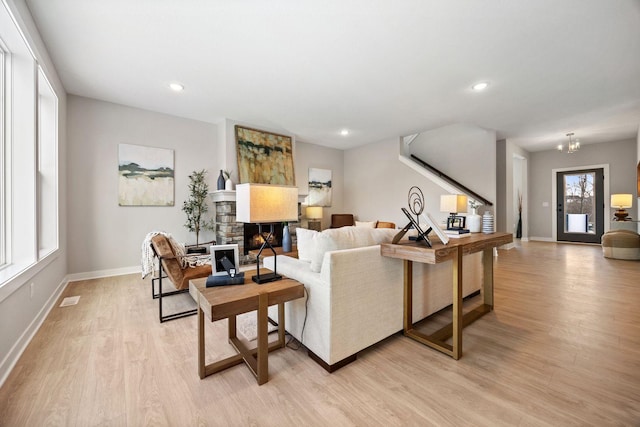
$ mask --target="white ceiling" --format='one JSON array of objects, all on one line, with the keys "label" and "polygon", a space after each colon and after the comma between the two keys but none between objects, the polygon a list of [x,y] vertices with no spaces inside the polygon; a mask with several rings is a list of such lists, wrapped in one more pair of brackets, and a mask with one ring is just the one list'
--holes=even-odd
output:
[{"label": "white ceiling", "polygon": [[[573,131],[583,144],[636,138],[640,121],[640,1],[629,0],[255,0],[26,0],[68,93],[209,122],[227,118],[292,134],[304,141],[342,149],[456,123],[468,123],[495,130],[500,138],[507,138],[532,151],[549,149],[566,140],[565,133]],[[471,91],[471,84],[483,80],[491,83],[482,94]],[[185,91],[176,95],[166,87],[172,81],[184,83]],[[339,135],[342,127],[351,130],[348,137]]]}]

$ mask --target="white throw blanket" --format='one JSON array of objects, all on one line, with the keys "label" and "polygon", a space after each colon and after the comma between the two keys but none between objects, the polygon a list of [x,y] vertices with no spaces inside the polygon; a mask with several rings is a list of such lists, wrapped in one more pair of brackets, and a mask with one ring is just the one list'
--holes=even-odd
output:
[{"label": "white throw blanket", "polygon": [[[171,245],[176,256],[181,256],[185,255],[185,246],[178,242],[168,233],[160,231],[153,231],[148,233],[142,243],[141,250],[141,263],[142,277],[143,279],[153,272],[154,268],[154,260],[153,262],[154,254],[151,245],[151,239],[157,235],[162,235],[166,237]],[[187,258],[179,258],[179,259],[183,268],[190,264]]]}]

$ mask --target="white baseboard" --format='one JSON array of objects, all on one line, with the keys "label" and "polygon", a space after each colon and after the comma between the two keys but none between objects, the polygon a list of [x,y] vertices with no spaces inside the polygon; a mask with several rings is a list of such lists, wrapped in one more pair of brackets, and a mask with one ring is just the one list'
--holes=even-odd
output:
[{"label": "white baseboard", "polygon": [[67,275],[66,277],[69,282],[107,277],[123,275],[138,273],[141,274],[141,268],[138,264],[137,266],[126,267],[114,269],[102,270],[90,272],[76,273]]},{"label": "white baseboard", "polygon": [[530,241],[535,241],[552,242],[556,242],[553,238],[549,237],[538,237],[532,236],[527,239]]},{"label": "white baseboard", "polygon": [[26,348],[42,325],[51,310],[55,305],[59,297],[70,282],[65,278],[57,287],[40,311],[16,342],[0,364],[0,388],[2,386],[18,361]]}]

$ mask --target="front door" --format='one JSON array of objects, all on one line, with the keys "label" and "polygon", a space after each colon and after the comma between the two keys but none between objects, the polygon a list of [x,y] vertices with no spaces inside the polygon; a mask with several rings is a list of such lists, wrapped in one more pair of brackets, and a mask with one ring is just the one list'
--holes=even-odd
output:
[{"label": "front door", "polygon": [[563,241],[593,243],[600,243],[604,228],[604,175],[602,167],[597,169],[557,172],[557,241]]}]

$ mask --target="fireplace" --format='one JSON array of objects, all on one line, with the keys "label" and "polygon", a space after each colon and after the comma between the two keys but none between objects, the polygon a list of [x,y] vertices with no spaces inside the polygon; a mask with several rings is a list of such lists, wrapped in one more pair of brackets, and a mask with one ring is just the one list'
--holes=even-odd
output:
[{"label": "fireplace", "polygon": [[[257,224],[249,223],[244,223],[244,255],[246,255],[252,250],[258,250],[262,245],[270,230],[270,224],[264,224],[262,227],[262,235],[259,234],[259,228]],[[274,223],[273,226],[274,231],[270,241],[271,247],[281,247],[282,245],[283,223]]]},{"label": "fireplace", "polygon": [[[215,211],[216,235],[217,244],[238,244],[240,260],[240,264],[247,264],[256,262],[255,256],[247,253],[251,250],[259,249],[261,243],[254,248],[250,245],[246,244],[246,235],[250,233],[251,237],[255,236],[258,232],[257,224],[247,224],[236,222],[236,212],[235,191],[227,191],[222,190],[212,193]],[[282,238],[282,223],[274,223],[274,233],[276,242],[273,246],[281,246]],[[296,245],[296,235],[295,230],[298,225],[298,222],[289,222],[289,226],[293,244]],[[268,233],[270,228],[268,223],[263,226],[263,232]],[[253,230],[248,233],[244,230],[246,226],[254,226]],[[268,256],[271,254],[264,254]]]}]

